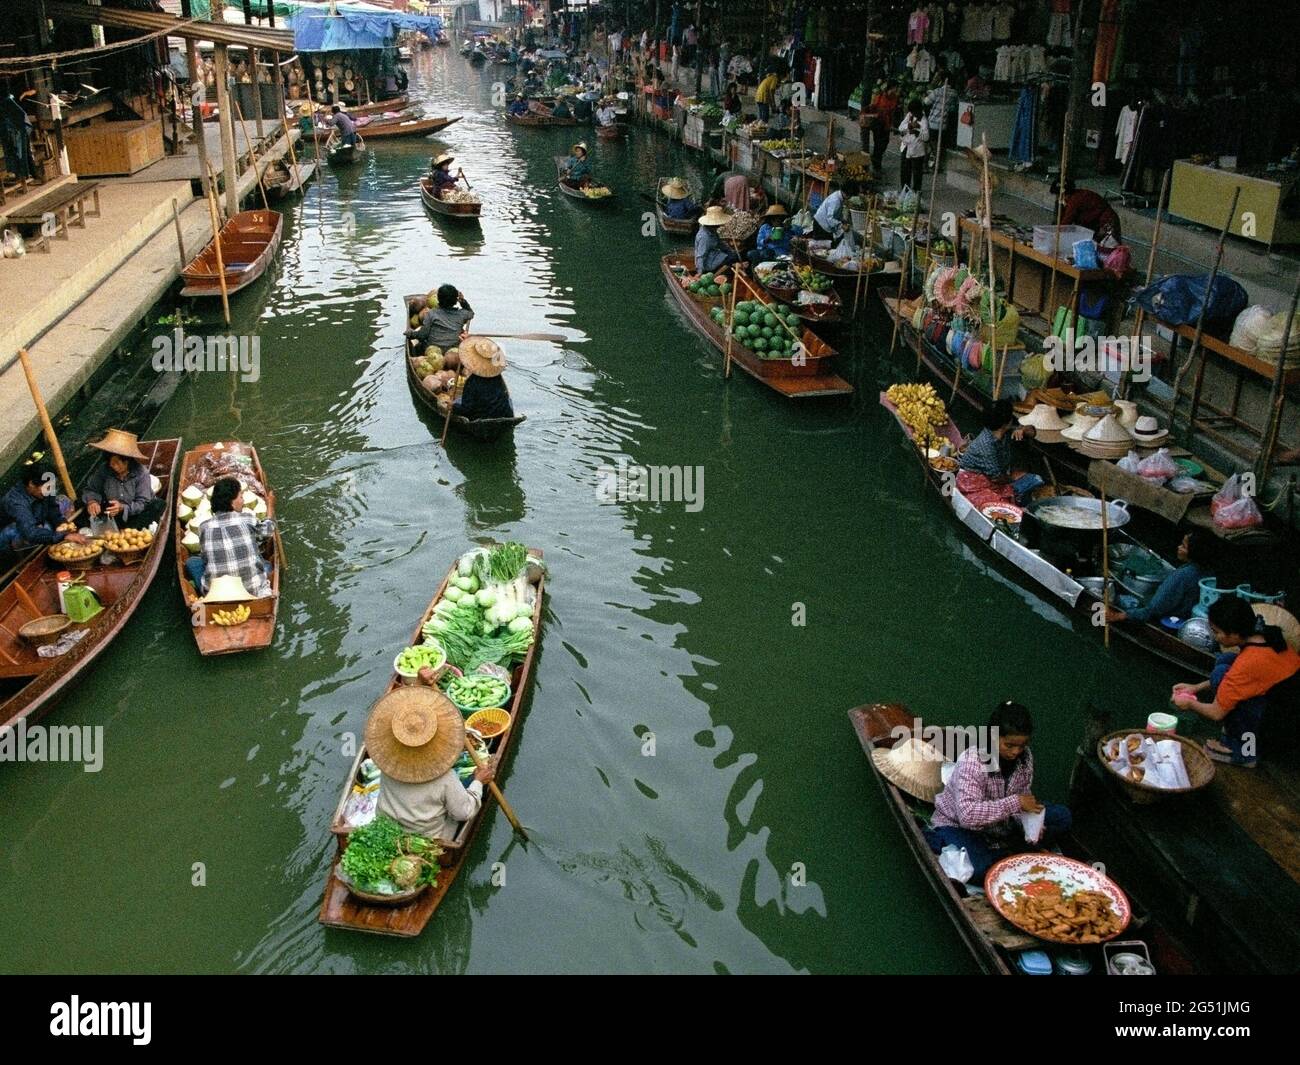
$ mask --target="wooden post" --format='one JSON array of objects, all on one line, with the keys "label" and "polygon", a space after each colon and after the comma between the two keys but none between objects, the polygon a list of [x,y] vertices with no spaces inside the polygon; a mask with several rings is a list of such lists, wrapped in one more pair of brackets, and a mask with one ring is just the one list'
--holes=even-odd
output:
[{"label": "wooden post", "polygon": [[41,394],[27,350],[20,347],[18,354],[37,412],[47,443],[50,448],[56,468],[67,496],[74,501],[78,497],[69,474],[60,445]]},{"label": "wooden post", "polygon": [[[238,166],[229,81],[229,59],[226,45],[218,43],[215,47],[215,80],[219,113],[218,120],[222,150],[222,165],[225,187],[226,212],[231,216],[239,212]],[[214,18],[217,11],[214,6]]]},{"label": "wooden post", "polygon": [[201,187],[205,198],[209,191],[209,166],[201,105],[198,101],[196,86],[204,86],[203,69],[199,59],[196,40],[186,38],[187,62],[190,71],[191,111],[191,121],[195,137],[199,166]]},{"label": "wooden post", "polygon": [[1110,622],[1109,618],[1110,598],[1108,535],[1109,531],[1108,514],[1108,505],[1105,491],[1103,488],[1100,493],[1102,524],[1102,546],[1103,580],[1102,593],[1104,640],[1104,645],[1109,649]]},{"label": "wooden post", "polygon": [[[1171,171],[1165,170],[1163,177],[1145,278],[1145,284],[1150,285],[1153,275],[1156,256],[1161,234],[1163,214],[1167,206],[1166,198],[1169,187]],[[1135,318],[1134,339],[1141,345],[1141,333],[1144,322],[1145,308],[1139,307]],[[1118,394],[1121,398],[1127,397],[1131,370],[1131,356],[1130,359],[1130,369],[1123,372],[1120,379]]]},{"label": "wooden post", "polygon": [[262,82],[260,67],[259,54],[257,50],[249,48],[255,113],[255,127],[259,144],[264,142],[265,135],[261,88]]},{"label": "wooden post", "polygon": [[1284,379],[1286,372],[1286,357],[1297,307],[1300,303],[1300,274],[1298,276],[1283,331],[1281,349],[1271,388],[1268,418],[1266,422],[1264,434],[1261,440],[1261,449],[1256,464],[1256,479],[1257,491],[1261,489],[1270,472],[1276,446],[1285,399]]},{"label": "wooden post", "polygon": [[227,325],[231,324],[228,295],[220,237],[222,226],[218,207],[215,182],[210,174],[210,192],[208,200],[211,221],[213,228],[213,242],[221,291],[224,320]]},{"label": "wooden post", "polygon": [[1054,323],[1054,304],[1057,274],[1057,264],[1060,258],[1060,231],[1066,188],[1065,171],[1069,161],[1068,142],[1063,133],[1063,141],[1056,201],[1055,222],[1053,249],[1053,258],[1048,295],[1044,308],[1044,315],[1050,328]]},{"label": "wooden post", "polygon": [[273,81],[276,92],[276,97],[280,108],[281,122],[286,141],[287,149],[291,162],[291,171],[294,179],[301,187],[302,179],[298,167],[291,129],[288,124],[285,112],[286,102],[283,84],[283,74],[280,66],[279,52],[272,53]]},{"label": "wooden post", "polygon": [[188,259],[186,253],[181,225],[180,224],[176,198],[172,197],[171,204],[174,224],[178,245],[178,249],[181,269],[183,271],[188,264]]},{"label": "wooden post", "polygon": [[734,312],[738,289],[739,276],[737,268],[732,270],[731,299],[726,318],[727,340],[724,356],[724,380],[729,378],[731,370],[731,356],[734,328]]},{"label": "wooden post", "polygon": [[701,94],[703,67],[702,59],[703,43],[703,37],[701,29],[702,19],[702,0],[697,0],[697,4],[694,28],[696,36],[695,52],[692,58],[695,65],[696,77],[694,97],[698,100]]}]

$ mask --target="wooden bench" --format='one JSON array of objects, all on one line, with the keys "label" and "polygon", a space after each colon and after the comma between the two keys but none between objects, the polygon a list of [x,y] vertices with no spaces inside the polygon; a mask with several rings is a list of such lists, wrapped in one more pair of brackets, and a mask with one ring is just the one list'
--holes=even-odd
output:
[{"label": "wooden bench", "polygon": [[[53,236],[67,240],[71,224],[84,229],[86,216],[100,216],[99,181],[76,181],[59,187],[16,210],[5,214],[4,221],[9,224],[40,227],[40,235],[35,241],[42,251],[49,252],[49,237]],[[84,202],[91,198],[94,210],[87,210]]]}]

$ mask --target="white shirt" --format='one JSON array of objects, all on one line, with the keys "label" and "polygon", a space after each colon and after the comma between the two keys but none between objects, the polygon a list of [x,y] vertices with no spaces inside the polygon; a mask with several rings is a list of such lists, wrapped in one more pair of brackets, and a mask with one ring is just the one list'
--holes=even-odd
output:
[{"label": "white shirt", "polygon": [[817,224],[830,233],[837,234],[843,227],[839,217],[844,200],[844,194],[842,190],[837,189],[825,198],[819,206],[814,216]]},{"label": "white shirt", "polygon": [[915,133],[909,132],[909,122],[912,116],[905,115],[899,127],[899,131],[902,136],[902,142],[900,146],[900,153],[906,158],[914,159],[923,157],[926,153],[926,146],[929,136],[929,129],[927,121],[923,118],[917,119],[919,131]]},{"label": "white shirt", "polygon": [[1136,130],[1138,116],[1138,112],[1131,107],[1126,105],[1120,112],[1116,128],[1117,144],[1115,158],[1122,162],[1126,162],[1129,154]]}]

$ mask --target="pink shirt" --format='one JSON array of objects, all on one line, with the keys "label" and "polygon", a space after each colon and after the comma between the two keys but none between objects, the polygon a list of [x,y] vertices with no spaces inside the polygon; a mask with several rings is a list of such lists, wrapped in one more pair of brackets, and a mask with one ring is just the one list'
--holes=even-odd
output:
[{"label": "pink shirt", "polygon": [[936,797],[932,827],[959,827],[972,830],[987,829],[1012,819],[1021,809],[1018,796],[1030,793],[1033,776],[1033,760],[1030,751],[1026,750],[1013,772],[1006,778],[996,768],[988,769],[979,749],[971,746],[960,755],[947,785]]}]

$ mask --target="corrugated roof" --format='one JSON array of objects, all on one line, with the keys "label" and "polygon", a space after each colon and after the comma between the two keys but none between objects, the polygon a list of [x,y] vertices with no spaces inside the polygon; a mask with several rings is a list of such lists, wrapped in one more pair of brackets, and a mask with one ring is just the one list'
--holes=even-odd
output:
[{"label": "corrugated roof", "polygon": [[240,45],[286,53],[295,52],[293,32],[287,30],[237,24],[190,21],[165,13],[88,6],[68,0],[45,0],[45,12],[50,18],[141,30],[148,32],[167,30],[171,36],[217,43]]}]

